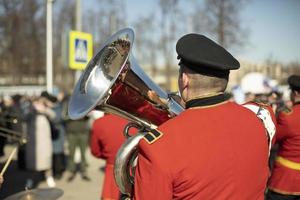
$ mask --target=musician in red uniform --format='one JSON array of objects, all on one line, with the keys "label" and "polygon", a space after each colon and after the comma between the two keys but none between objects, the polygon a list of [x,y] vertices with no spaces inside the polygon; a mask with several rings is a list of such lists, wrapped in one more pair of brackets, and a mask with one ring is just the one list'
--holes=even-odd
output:
[{"label": "musician in red uniform", "polygon": [[278,131],[276,135],[276,141],[279,145],[277,157],[276,157],[274,166],[269,182],[269,189],[267,197],[268,200],[282,200],[280,199],[289,200],[300,199],[300,76],[293,75],[288,78],[288,82],[290,86],[291,92],[291,99],[293,103],[293,107],[291,110],[287,109],[283,112],[279,113],[277,121],[278,125]]},{"label": "musician in red uniform", "polygon": [[128,123],[128,121],[122,118],[115,115],[107,114],[105,116],[98,119],[94,121],[92,128],[92,133],[90,143],[91,152],[95,157],[104,159],[106,160],[105,175],[101,199],[106,200],[118,200],[120,197],[120,193],[116,185],[113,172],[115,157],[118,150],[121,145],[125,140],[123,133],[124,128]]},{"label": "musician in red uniform", "polygon": [[228,100],[230,99],[224,92],[227,86],[230,71],[240,68],[239,62],[228,52],[213,41],[202,35],[194,34],[184,35],[177,43],[176,50],[180,59],[178,84],[182,99],[186,102],[186,110],[174,118],[167,121],[158,128],[159,134],[150,134],[139,142],[138,162],[135,175],[134,194],[134,199],[143,200],[191,199],[196,200],[263,200],[268,176],[268,138],[266,134],[264,125],[251,110]]}]

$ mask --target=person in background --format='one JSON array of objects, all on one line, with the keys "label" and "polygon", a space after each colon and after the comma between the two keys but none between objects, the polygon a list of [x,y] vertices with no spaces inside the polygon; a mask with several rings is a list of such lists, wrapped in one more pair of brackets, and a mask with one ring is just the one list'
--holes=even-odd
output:
[{"label": "person in background", "polygon": [[268,94],[268,103],[271,105],[274,112],[277,117],[279,113],[279,112],[283,110],[285,106],[284,107],[284,103],[282,99],[282,94],[280,92],[276,91],[273,91]]},{"label": "person in background", "polygon": [[66,161],[64,150],[65,138],[65,131],[62,118],[62,102],[64,98],[64,92],[59,92],[56,98],[50,98],[50,100],[53,99],[53,103],[52,108],[55,113],[56,113],[56,117],[52,120],[52,130],[56,133],[52,133],[53,153],[53,165],[52,170],[53,168],[53,174],[54,178],[58,179],[62,179],[61,178],[65,169]]},{"label": "person in background", "polygon": [[293,75],[288,78],[288,83],[290,87],[291,91],[291,100],[293,103],[293,107],[290,109],[286,108],[284,111],[280,112],[277,118],[277,122],[278,130],[276,136],[276,142],[278,145],[278,150],[271,176],[269,180],[268,187],[267,200],[295,200],[300,199],[300,75]]},{"label": "person in background", "polygon": [[48,118],[53,119],[55,118],[55,112],[48,107],[44,97],[39,97],[33,100],[31,110],[31,112],[27,113],[26,119],[27,123],[27,128],[28,138],[27,143],[25,147],[26,148],[25,152],[26,156],[26,168],[33,171],[42,172],[46,179],[46,181],[49,187],[55,187],[55,183],[52,174],[52,148],[51,129],[50,124]]},{"label": "person in background", "polygon": [[[268,166],[269,144],[270,137],[266,133],[265,124],[258,119],[254,112],[243,106],[229,101],[229,97],[224,93],[228,82],[230,70],[237,70],[240,66],[239,62],[226,50],[205,36],[197,34],[188,34],[179,39],[176,46],[179,62],[179,71],[178,84],[181,95],[187,109],[175,117],[167,121],[158,127],[158,131],[154,134],[148,133],[140,142],[137,166],[135,171],[134,192],[133,198],[146,200],[161,199],[205,199],[222,200],[226,199],[237,200],[263,200],[269,172]],[[255,108],[264,110],[268,114],[267,118],[274,128],[274,115],[258,104]]]},{"label": "person in background", "polygon": [[[14,117],[15,123],[12,124],[12,129],[20,134],[25,138],[27,134],[26,129],[27,131],[27,125],[24,120],[24,116],[27,111],[29,111],[25,109],[28,109],[28,102],[26,102],[25,96],[22,96],[18,94],[12,96],[13,101],[12,112]],[[25,149],[26,144],[20,144],[19,149],[18,147],[17,160],[19,169],[24,170],[26,169],[25,152],[26,147]]]},{"label": "person in background", "polygon": [[245,102],[249,102],[254,101],[256,97],[254,93],[248,92],[245,94]]},{"label": "person in background", "polygon": [[95,157],[103,159],[106,161],[104,181],[102,191],[101,199],[106,200],[104,199],[118,200],[120,197],[120,193],[115,181],[113,172],[114,168],[115,157],[118,150],[122,144],[125,140],[123,133],[125,127],[129,121],[118,116],[110,114],[106,114],[100,118],[95,120],[92,127],[90,141],[90,148],[91,152]]},{"label": "person in background", "polygon": [[[1,107],[0,118],[0,127],[7,128],[7,129],[11,129],[12,127],[11,128],[13,118],[12,114],[13,100],[10,96],[4,96],[3,99]],[[1,136],[0,137],[0,157],[4,156],[4,148],[7,140],[5,137]]]},{"label": "person in background", "polygon": [[68,160],[67,169],[69,173],[69,176],[67,180],[69,182],[73,181],[76,175],[77,170],[75,160],[75,154],[76,148],[79,148],[80,152],[81,158],[79,165],[79,171],[81,174],[81,178],[86,181],[90,181],[90,178],[87,173],[87,169],[86,152],[87,144],[88,146],[89,130],[88,117],[84,117],[83,119],[73,120],[70,119],[68,115],[68,108],[69,96],[66,96],[63,101],[62,113],[62,117],[66,133],[68,143],[69,151],[69,155]]}]

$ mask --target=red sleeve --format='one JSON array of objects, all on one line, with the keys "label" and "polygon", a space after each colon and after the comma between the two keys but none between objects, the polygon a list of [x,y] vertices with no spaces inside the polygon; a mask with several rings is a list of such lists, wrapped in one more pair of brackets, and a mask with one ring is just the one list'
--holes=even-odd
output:
[{"label": "red sleeve", "polygon": [[287,117],[285,113],[281,112],[281,114],[280,112],[277,118],[277,128],[276,139],[276,143],[277,143],[282,140],[289,135],[290,132],[286,117]]},{"label": "red sleeve", "polygon": [[101,139],[100,141],[98,137],[99,133],[98,132],[100,131],[97,126],[96,123],[93,123],[92,130],[91,129],[90,146],[90,150],[92,155],[98,158],[103,158],[104,154],[103,156],[102,150]]},{"label": "red sleeve", "polygon": [[173,195],[172,186],[172,182],[170,178],[157,162],[156,159],[143,151],[140,151],[138,159],[138,162],[135,173],[134,196],[134,200],[153,200],[155,199],[160,200],[165,200],[172,199],[172,193]]}]

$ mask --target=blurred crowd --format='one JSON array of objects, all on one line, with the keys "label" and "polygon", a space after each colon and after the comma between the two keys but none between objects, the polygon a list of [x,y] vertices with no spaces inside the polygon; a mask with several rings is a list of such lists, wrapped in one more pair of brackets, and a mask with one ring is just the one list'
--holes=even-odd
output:
[{"label": "blurred crowd", "polygon": [[[11,96],[4,96],[0,98],[0,158],[5,156],[4,148],[6,144],[18,143],[17,165],[20,170],[27,170],[39,172],[43,178],[47,183],[49,187],[55,187],[55,179],[61,179],[64,172],[68,172],[68,181],[72,181],[78,171],[84,181],[89,181],[90,179],[87,173],[87,163],[85,158],[85,154],[88,143],[89,133],[91,126],[91,121],[94,117],[89,117],[79,120],[70,120],[67,113],[68,101],[69,96],[64,92],[59,92],[55,95],[49,93],[45,91],[38,96],[23,96],[18,94]],[[37,183],[29,178],[26,182],[26,187],[33,188]]]},{"label": "blurred crowd", "polygon": [[285,98],[281,92],[275,90],[265,94],[263,93],[251,93],[249,92],[245,94],[245,102],[256,101],[266,104],[270,105],[272,108],[276,116],[282,111],[286,109],[290,109],[293,105],[292,100],[291,102],[290,98]]}]

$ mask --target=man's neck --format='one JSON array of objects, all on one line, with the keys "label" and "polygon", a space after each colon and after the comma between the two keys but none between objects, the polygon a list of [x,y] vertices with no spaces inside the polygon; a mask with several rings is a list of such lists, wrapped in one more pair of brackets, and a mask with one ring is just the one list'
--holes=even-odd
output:
[{"label": "man's neck", "polygon": [[300,101],[300,96],[296,96],[295,95],[293,104],[298,104]]}]

